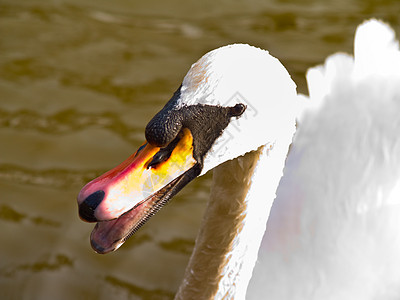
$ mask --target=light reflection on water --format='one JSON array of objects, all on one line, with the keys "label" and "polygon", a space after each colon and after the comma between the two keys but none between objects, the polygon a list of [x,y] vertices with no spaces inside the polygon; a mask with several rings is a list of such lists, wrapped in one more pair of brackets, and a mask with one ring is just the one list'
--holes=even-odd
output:
[{"label": "light reflection on water", "polygon": [[179,85],[189,66],[204,53],[219,46],[235,42],[245,42],[267,49],[284,63],[302,92],[306,92],[304,73],[308,67],[321,63],[327,55],[337,51],[351,51],[353,34],[357,24],[371,16],[383,18],[399,32],[399,1],[374,1],[243,1],[235,4],[227,0],[209,1],[164,2],[160,1],[133,3],[126,1],[70,1],[1,1],[0,6],[0,196],[0,299],[17,299],[170,299],[180,283],[206,203],[210,178],[209,174],[192,183],[117,252],[104,256],[93,254],[88,239],[93,226],[79,221],[75,200],[77,193],[85,183],[128,157],[144,140],[143,129],[147,122],[163,105]]}]

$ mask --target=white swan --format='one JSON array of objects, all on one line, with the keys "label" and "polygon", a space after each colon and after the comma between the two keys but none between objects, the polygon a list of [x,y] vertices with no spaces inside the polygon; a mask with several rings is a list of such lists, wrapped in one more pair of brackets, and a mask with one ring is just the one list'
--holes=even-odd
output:
[{"label": "white swan", "polygon": [[354,58],[344,54],[337,54],[328,58],[324,65],[309,70],[307,76],[310,94],[310,104],[315,106],[302,117],[289,155],[269,220],[247,295],[247,299],[259,299],[258,295],[267,295],[269,299],[400,299],[400,50],[393,31],[386,25],[374,19],[359,26],[356,33],[354,47]]},{"label": "white swan", "polygon": [[[400,54],[391,29],[375,20],[361,26],[357,32],[354,61],[348,55],[329,58],[325,66],[311,70],[308,74],[311,102],[297,96],[295,86],[285,68],[266,51],[245,45],[231,45],[209,52],[191,67],[181,86],[167,104],[146,126],[147,143],[122,164],[86,185],[77,197],[82,220],[98,222],[91,236],[92,247],[100,254],[115,250],[190,180],[214,168],[211,196],[185,277],[176,297],[180,299],[245,299],[252,299],[323,299],[389,299],[400,295],[400,233],[400,140],[397,136],[400,131],[400,67]],[[264,238],[266,225],[295,129],[295,121],[305,106],[311,107],[301,118],[300,129],[292,148]]]}]

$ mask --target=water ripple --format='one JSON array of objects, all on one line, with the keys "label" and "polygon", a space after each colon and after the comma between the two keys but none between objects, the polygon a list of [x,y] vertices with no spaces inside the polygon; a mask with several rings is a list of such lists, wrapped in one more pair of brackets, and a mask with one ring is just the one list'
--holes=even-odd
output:
[{"label": "water ripple", "polygon": [[133,134],[134,130],[121,121],[119,116],[114,113],[106,112],[98,114],[83,113],[73,109],[65,110],[52,115],[43,115],[37,112],[26,110],[20,110],[11,112],[0,109],[0,128],[8,128],[22,130],[34,130],[48,134],[60,134],[72,132],[89,128],[90,127],[107,129],[121,136],[129,142],[134,143],[135,139]]},{"label": "water ripple", "polygon": [[128,291],[130,293],[137,296],[141,297],[141,299],[165,300],[169,299],[173,299],[174,295],[174,294],[168,291],[163,290],[159,289],[155,289],[153,290],[140,287],[129,282],[125,281],[113,276],[106,276],[105,281],[113,286],[117,287],[119,289],[124,289]]},{"label": "water ripple", "polygon": [[47,218],[38,216],[39,217],[28,217],[26,214],[19,212],[15,209],[7,205],[1,205],[0,208],[0,219],[6,221],[17,223],[19,223],[24,220],[27,220],[32,223],[36,225],[43,226],[56,227],[60,227],[62,223]]},{"label": "water ripple", "polygon": [[163,250],[170,251],[183,254],[190,255],[192,252],[195,244],[193,240],[177,238],[170,241],[162,242],[158,243]]},{"label": "water ripple", "polygon": [[92,179],[102,174],[105,170],[91,171],[84,171],[86,172],[60,169],[40,170],[33,170],[13,165],[4,164],[0,166],[0,180],[4,181],[8,181],[19,184],[26,184],[42,186],[50,186],[53,188],[62,188],[74,186],[82,186]]},{"label": "water ripple", "polygon": [[60,269],[64,267],[73,267],[73,261],[67,256],[63,254],[51,254],[45,259],[41,259],[35,262],[31,263],[22,264],[14,266],[10,266],[3,268],[0,272],[3,276],[7,277],[11,277],[15,275],[15,273],[23,272],[27,272],[34,273],[48,271],[55,271]]}]

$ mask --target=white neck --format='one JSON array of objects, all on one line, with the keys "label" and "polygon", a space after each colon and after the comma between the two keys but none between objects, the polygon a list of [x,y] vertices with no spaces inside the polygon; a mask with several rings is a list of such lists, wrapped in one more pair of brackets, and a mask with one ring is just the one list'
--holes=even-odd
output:
[{"label": "white neck", "polygon": [[254,151],[218,166],[214,171],[210,198],[200,230],[196,240],[196,245],[186,270],[184,278],[175,299],[244,299],[246,291],[257,257],[258,250],[265,230],[268,217],[282,173],[287,153],[292,138],[291,136],[273,144],[268,144]]}]

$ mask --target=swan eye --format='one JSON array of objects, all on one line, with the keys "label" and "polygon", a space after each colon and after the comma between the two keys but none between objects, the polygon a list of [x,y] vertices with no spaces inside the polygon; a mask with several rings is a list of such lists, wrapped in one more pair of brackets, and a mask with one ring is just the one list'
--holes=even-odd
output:
[{"label": "swan eye", "polygon": [[246,109],[247,108],[246,105],[242,104],[243,103],[239,103],[234,106],[230,108],[230,115],[233,116],[231,117],[236,116],[236,117],[242,115]]}]

